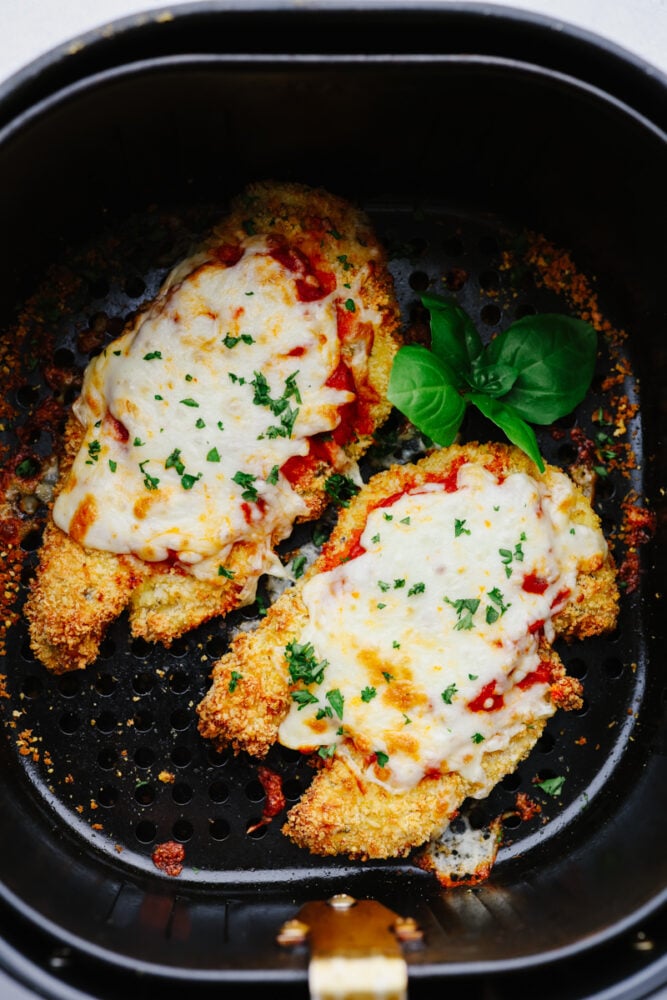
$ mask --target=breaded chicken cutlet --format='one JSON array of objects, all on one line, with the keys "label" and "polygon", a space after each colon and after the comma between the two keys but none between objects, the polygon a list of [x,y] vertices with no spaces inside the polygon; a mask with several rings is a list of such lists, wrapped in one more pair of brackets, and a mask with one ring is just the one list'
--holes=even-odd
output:
[{"label": "breaded chicken cutlet", "polygon": [[399,344],[399,313],[385,256],[365,214],[338,196],[297,184],[265,182],[252,184],[233,202],[230,213],[197,251],[173,269],[154,300],[86,368],[82,389],[69,418],[59,481],[26,609],[33,651],[47,667],[57,672],[84,667],[96,658],[106,627],[127,607],[132,635],[166,644],[203,622],[254,600],[258,578],[265,573],[286,575],[274,549],[297,522],[319,517],[329,501],[329,477],[351,474],[391,409],[385,397],[392,361]]},{"label": "breaded chicken cutlet", "polygon": [[330,539],[306,574],[276,601],[255,631],[240,633],[213,669],[211,687],[198,707],[200,733],[217,744],[262,757],[275,742],[312,754],[317,767],[313,782],[288,815],[282,831],[296,844],[320,855],[347,855],[352,859],[399,857],[441,833],[467,796],[482,798],[529,753],[555,710],[580,707],[581,684],[568,676],[552,644],[558,635],[568,640],[601,634],[615,627],[619,599],[614,562],[589,501],[565,473],[548,465],[542,475],[524,453],[510,445],[468,445],[436,450],[416,464],[397,466],[375,475],[342,513]]}]

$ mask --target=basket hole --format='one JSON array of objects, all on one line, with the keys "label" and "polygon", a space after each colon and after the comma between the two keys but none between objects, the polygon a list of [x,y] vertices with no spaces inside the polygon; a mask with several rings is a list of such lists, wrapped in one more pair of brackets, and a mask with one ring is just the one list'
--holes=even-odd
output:
[{"label": "basket hole", "polygon": [[609,658],[604,661],[603,667],[608,677],[612,679],[616,679],[620,677],[623,671],[623,662],[617,658]]},{"label": "basket hole", "polygon": [[298,800],[302,793],[303,789],[300,782],[294,779],[288,779],[283,782],[283,790],[285,797],[288,801],[294,801]]},{"label": "basket hole", "polygon": [[279,747],[280,755],[285,762],[286,763],[293,764],[299,761],[302,757],[301,751],[281,746]]},{"label": "basket hole", "polygon": [[30,642],[26,640],[21,647],[20,654],[23,660],[27,662],[36,662],[37,658],[34,653],[30,645]]},{"label": "basket hole", "polygon": [[142,695],[151,691],[155,683],[155,679],[154,675],[148,672],[143,672],[132,677],[132,687],[137,694]]},{"label": "basket hole", "polygon": [[482,829],[488,825],[489,819],[486,809],[478,805],[474,805],[471,809],[468,815],[468,819],[471,827],[474,829]]},{"label": "basket hole", "polygon": [[111,674],[105,673],[100,673],[95,680],[95,687],[99,694],[103,696],[109,696],[114,690],[116,686],[116,680]]},{"label": "basket hole", "polygon": [[178,819],[173,826],[172,831],[174,838],[180,842],[186,842],[193,836],[193,826],[187,819]]},{"label": "basket hole", "polygon": [[149,820],[144,820],[139,822],[135,828],[135,834],[138,841],[143,844],[148,844],[154,841],[157,833],[157,829],[156,824]]},{"label": "basket hole", "polygon": [[261,818],[251,818],[248,824],[248,827],[246,831],[247,836],[253,839],[261,839],[267,834],[268,825],[262,822]]},{"label": "basket hole", "polygon": [[227,800],[229,795],[228,789],[225,783],[221,781],[216,781],[209,786],[209,798],[216,803],[221,803]]},{"label": "basket hole", "polygon": [[480,238],[478,245],[480,253],[481,253],[487,256],[494,256],[498,251],[498,244],[496,238],[489,235],[487,235]]},{"label": "basket hole", "polygon": [[461,290],[466,283],[469,277],[468,271],[459,267],[452,267],[447,270],[442,279],[444,285],[451,291],[456,292]]},{"label": "basket hole", "polygon": [[129,298],[139,298],[145,293],[146,289],[145,283],[141,277],[137,275],[131,275],[126,280],[124,284],[124,291]]},{"label": "basket hole", "polygon": [[42,529],[33,529],[24,536],[21,542],[21,547],[24,551],[29,552],[37,550],[40,547],[42,539]]},{"label": "basket hole", "polygon": [[500,282],[498,273],[494,270],[489,269],[482,272],[479,277],[479,283],[481,288],[486,291],[498,290]]},{"label": "basket hole", "polygon": [[43,685],[40,678],[33,676],[27,676],[24,681],[21,689],[24,696],[30,699],[38,698],[43,693]]},{"label": "basket hole", "polygon": [[146,710],[142,710],[137,712],[134,718],[134,726],[138,732],[146,732],[152,728],[154,721],[152,714]]},{"label": "basket hole", "polygon": [[218,841],[226,840],[230,833],[230,828],[228,823],[222,818],[217,818],[209,821],[209,833],[211,838]]},{"label": "basket hole", "polygon": [[112,770],[117,760],[117,754],[115,750],[110,748],[106,748],[98,751],[97,760],[98,766],[104,770]]},{"label": "basket hole", "polygon": [[597,500],[610,500],[615,494],[616,490],[614,482],[607,476],[599,476],[595,486],[595,495]]},{"label": "basket hole", "polygon": [[219,636],[215,636],[208,641],[206,647],[206,651],[209,656],[216,659],[222,656],[226,650],[227,645],[224,637]]},{"label": "basket hole", "polygon": [[462,241],[458,236],[454,235],[443,241],[442,246],[443,249],[446,254],[451,257],[456,257],[462,255],[464,252],[464,246]]},{"label": "basket hole", "polygon": [[502,780],[502,786],[508,791],[512,792],[517,791],[521,784],[521,776],[516,772],[506,775]]},{"label": "basket hole", "polygon": [[171,759],[174,765],[178,767],[183,768],[190,764],[192,758],[192,754],[189,748],[185,746],[180,746],[174,748],[171,754]]},{"label": "basket hole", "polygon": [[256,802],[262,801],[265,796],[265,792],[261,783],[257,780],[253,780],[248,782],[245,788],[245,794],[249,801]]},{"label": "basket hole", "polygon": [[502,313],[499,307],[493,304],[487,304],[480,310],[480,317],[483,323],[488,326],[496,326],[500,321]]},{"label": "basket hole", "polygon": [[112,808],[118,802],[119,792],[114,786],[103,786],[100,790],[96,798],[97,804],[105,808]]},{"label": "basket hole", "polygon": [[551,733],[547,731],[544,731],[536,743],[536,749],[543,754],[549,754],[554,748],[555,744],[555,740]]},{"label": "basket hole", "polygon": [[36,401],[39,390],[39,386],[26,384],[18,388],[15,398],[18,405],[24,408],[30,408]]},{"label": "basket hole", "polygon": [[183,657],[187,652],[189,647],[188,640],[182,637],[175,640],[170,646],[168,652],[175,657]]},{"label": "basket hole", "polygon": [[112,657],[116,651],[116,643],[111,637],[105,637],[100,644],[99,655],[100,659],[108,659]]},{"label": "basket hole", "polygon": [[579,679],[583,679],[587,673],[587,663],[581,658],[576,657],[567,662],[567,673],[573,677]]},{"label": "basket hole", "polygon": [[67,712],[61,718],[59,724],[61,731],[66,735],[71,735],[75,733],[79,727],[80,723],[79,717],[75,713]]},{"label": "basket hole", "polygon": [[147,782],[140,782],[135,788],[134,796],[136,801],[143,806],[149,805],[153,803],[155,798],[155,790],[153,786]]},{"label": "basket hole", "polygon": [[178,783],[173,786],[172,793],[173,800],[178,804],[186,804],[193,798],[193,791],[191,787],[184,783]]},{"label": "basket hole", "polygon": [[171,715],[170,719],[171,727],[175,730],[180,731],[184,731],[189,728],[192,720],[188,710],[182,709],[176,709]]},{"label": "basket hole", "polygon": [[93,279],[89,279],[88,285],[90,297],[94,299],[103,298],[107,296],[110,290],[108,278],[100,276]]},{"label": "basket hole", "polygon": [[65,347],[60,347],[54,352],[53,359],[56,366],[62,368],[72,368],[75,364],[75,357],[72,351]]},{"label": "basket hole", "polygon": [[108,734],[114,731],[117,723],[116,717],[111,712],[102,712],[96,721],[96,726],[99,731],[105,734]]},{"label": "basket hole", "polygon": [[570,465],[576,461],[578,453],[576,448],[573,444],[566,443],[558,447],[558,458],[561,463]]},{"label": "basket hole", "polygon": [[514,829],[521,825],[522,820],[521,817],[518,813],[510,813],[502,818],[502,822],[504,827],[510,829]]},{"label": "basket hole", "polygon": [[151,644],[141,637],[137,637],[132,640],[131,647],[132,654],[136,657],[142,659],[148,656],[152,648]]},{"label": "basket hole", "polygon": [[174,673],[169,680],[169,686],[174,693],[181,694],[187,691],[190,685],[190,678],[184,672],[180,671]]},{"label": "basket hole", "polygon": [[209,748],[207,755],[209,764],[214,767],[220,767],[226,765],[229,759],[229,754],[226,750],[221,751],[214,748]]},{"label": "basket hole", "polygon": [[410,274],[409,280],[409,284],[412,289],[419,292],[425,291],[429,287],[430,280],[427,274],[422,271],[415,271]]},{"label": "basket hole", "polygon": [[79,692],[81,683],[79,677],[73,674],[64,674],[59,676],[57,682],[58,692],[64,697],[68,698],[76,696]]},{"label": "basket hole", "polygon": [[145,769],[150,767],[155,762],[155,753],[150,747],[142,746],[135,751],[134,760],[138,767]]}]

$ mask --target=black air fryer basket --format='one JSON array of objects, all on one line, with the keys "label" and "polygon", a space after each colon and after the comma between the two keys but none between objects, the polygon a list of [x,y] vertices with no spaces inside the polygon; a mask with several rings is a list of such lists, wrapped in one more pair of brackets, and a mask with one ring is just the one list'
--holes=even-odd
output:
[{"label": "black air fryer basket", "polygon": [[[35,563],[45,503],[24,498],[25,527],[19,551],[3,536],[6,590],[17,595],[18,614],[7,632],[0,779],[0,957],[9,995],[69,998],[236,996],[242,985],[268,986],[273,996],[307,997],[309,946],[285,947],[276,938],[304,904],[345,893],[415,919],[424,937],[404,946],[411,998],[456,991],[469,998],[644,998],[667,986],[667,767],[665,735],[663,497],[665,450],[667,83],[657,72],[595,37],[507,8],[438,2],[419,4],[193,4],[120,22],[51,53],[10,80],[0,91],[1,294],[6,469],[26,456],[47,470],[58,428],[43,418],[51,396],[73,397],[87,359],[155,289],[171,265],[250,180],[274,178],[320,185],[365,207],[386,244],[405,323],[421,324],[420,291],[455,295],[489,336],[525,313],[575,310],[578,283],[551,285],[539,274],[561,253],[583,277],[609,327],[591,392],[572,419],[539,435],[545,458],[567,468],[600,428],[595,416],[609,403],[610,381],[629,398],[626,465],[601,474],[595,504],[619,562],[635,558],[615,634],[560,649],[568,670],[584,684],[584,708],[555,716],[527,761],[469,814],[478,828],[503,815],[503,842],[488,880],[447,890],[411,860],[360,863],[311,857],[280,835],[281,818],[259,826],[265,800],[255,760],[216,752],[197,735],[195,708],[234,629],[258,616],[257,606],[203,626],[166,650],[132,641],[123,617],[110,629],[98,661],[85,671],[53,677],[32,657],[20,608]],[[297,754],[274,748],[267,763],[282,776],[288,806],[305,790],[313,771]],[[165,840],[185,846],[184,868],[176,878],[157,870],[151,854]],[[629,537],[619,530],[633,502],[655,518],[655,528]],[[515,803],[523,791],[541,811],[521,817]],[[564,776],[559,795],[546,795],[535,782]],[[542,262],[525,254],[537,234],[544,238]],[[467,436],[490,432],[470,424]]]}]

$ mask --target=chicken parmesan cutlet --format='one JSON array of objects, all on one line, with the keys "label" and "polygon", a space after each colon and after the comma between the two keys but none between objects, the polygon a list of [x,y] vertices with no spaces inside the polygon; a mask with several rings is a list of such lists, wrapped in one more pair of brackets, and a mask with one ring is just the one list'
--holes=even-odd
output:
[{"label": "chicken parmesan cutlet", "polygon": [[416,464],[396,466],[375,475],[343,512],[327,544],[303,577],[276,601],[256,630],[239,634],[212,671],[212,684],[198,707],[200,733],[215,743],[262,757],[275,742],[311,755],[317,769],[312,783],[289,812],[282,831],[296,844],[318,855],[347,855],[352,859],[400,857],[444,831],[466,798],[482,798],[529,753],[556,710],[581,707],[581,682],[569,676],[553,646],[556,636],[569,640],[602,634],[614,628],[619,604],[615,566],[596,515],[586,497],[565,473],[549,465],[542,475],[524,453],[508,444],[469,444],[434,451]]},{"label": "chicken parmesan cutlet", "polygon": [[319,517],[330,499],[326,484],[332,475],[351,474],[391,409],[385,394],[393,358],[399,344],[399,313],[384,252],[365,214],[341,198],[300,184],[263,182],[250,185],[232,204],[230,213],[198,250],[171,270],[156,296],[115,340],[90,362],[67,424],[64,457],[35,576],[25,607],[33,651],[48,668],[58,672],[84,667],[95,659],[108,624],[127,608],[132,636],[166,644],[203,622],[253,601],[261,574],[287,574],[275,550],[297,522]]}]

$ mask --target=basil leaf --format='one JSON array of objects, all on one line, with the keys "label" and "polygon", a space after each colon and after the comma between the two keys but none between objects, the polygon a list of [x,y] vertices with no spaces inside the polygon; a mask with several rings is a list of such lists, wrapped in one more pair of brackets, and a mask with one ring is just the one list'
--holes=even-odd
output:
[{"label": "basil leaf", "polygon": [[431,295],[424,295],[420,298],[430,314],[431,338],[431,348],[434,354],[452,368],[458,377],[458,384],[465,380],[474,360],[482,353],[483,347],[481,339],[472,321],[465,311],[451,300]]},{"label": "basil leaf", "polygon": [[597,335],[595,329],[584,321],[556,314],[542,314],[534,316],[527,316],[517,321],[491,341],[485,350],[484,361],[486,365],[509,365],[518,371],[518,377],[504,399],[524,419],[536,424],[548,424],[571,412],[585,396],[593,376],[597,349]]},{"label": "basil leaf", "polygon": [[509,441],[521,449],[537,466],[540,472],[545,472],[545,467],[534,431],[522,418],[513,407],[502,401],[483,394],[472,393],[465,397],[504,432]]},{"label": "basil leaf", "polygon": [[423,433],[442,446],[448,446],[453,442],[465,412],[465,403],[451,379],[451,373],[445,364],[425,347],[417,345],[407,345],[398,351],[393,362],[387,394],[390,402],[394,405]]},{"label": "basil leaf", "polygon": [[469,384],[477,390],[495,398],[507,394],[518,378],[518,371],[512,365],[500,364],[488,365],[487,363],[478,363],[485,360],[485,354],[473,364],[472,372],[468,379]]}]

